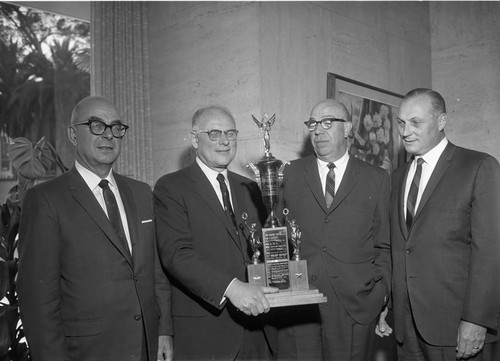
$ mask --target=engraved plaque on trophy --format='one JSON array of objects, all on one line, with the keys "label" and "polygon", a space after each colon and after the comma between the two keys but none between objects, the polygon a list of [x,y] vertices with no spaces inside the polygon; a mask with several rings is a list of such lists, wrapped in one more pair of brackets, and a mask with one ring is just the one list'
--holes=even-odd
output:
[{"label": "engraved plaque on trophy", "polygon": [[262,230],[264,242],[264,255],[266,267],[267,282],[269,286],[281,289],[287,289],[290,287],[289,270],[289,257],[287,237],[287,231],[286,227],[276,227],[272,228],[263,228]]},{"label": "engraved plaque on trophy", "polygon": [[[244,222],[250,233],[249,241],[254,253],[252,264],[248,266],[249,282],[258,285],[263,285],[261,279],[265,278],[265,285],[278,288],[278,293],[265,294],[272,307],[276,307],[327,302],[325,297],[316,289],[309,288],[306,261],[300,259],[300,252],[301,232],[295,220],[289,221],[287,217],[288,210],[284,211],[285,218],[291,230],[291,240],[294,251],[294,259],[290,261],[289,249],[288,226],[282,225],[276,214],[276,210],[278,203],[278,195],[280,184],[283,178],[283,171],[286,164],[272,156],[270,152],[270,130],[276,119],[275,115],[270,117],[265,113],[261,121],[252,116],[253,120],[264,133],[264,156],[255,164],[246,165],[251,168],[262,193],[263,201],[267,209],[268,216],[262,229],[262,243],[255,241],[257,232],[255,224],[249,225]],[[260,249],[256,258],[254,245],[258,248],[263,244],[264,264],[259,262]],[[265,276],[261,273],[265,270]]]}]

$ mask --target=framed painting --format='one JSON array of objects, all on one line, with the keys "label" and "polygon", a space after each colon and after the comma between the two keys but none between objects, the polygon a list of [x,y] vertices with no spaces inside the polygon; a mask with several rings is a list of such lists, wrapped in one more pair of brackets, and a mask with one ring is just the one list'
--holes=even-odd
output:
[{"label": "framed painting", "polygon": [[403,95],[398,94],[350,79],[331,73],[327,73],[327,98],[334,98],[346,106],[351,116],[353,126],[348,141],[350,154],[369,163],[379,166],[387,170],[389,174],[406,161],[406,154],[398,133],[397,124],[397,115]]}]

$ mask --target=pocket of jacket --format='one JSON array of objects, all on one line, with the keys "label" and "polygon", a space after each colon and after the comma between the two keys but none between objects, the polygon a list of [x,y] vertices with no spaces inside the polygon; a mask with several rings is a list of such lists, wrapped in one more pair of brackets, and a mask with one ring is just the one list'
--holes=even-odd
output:
[{"label": "pocket of jacket", "polygon": [[87,321],[76,321],[64,322],[64,329],[65,335],[69,337],[80,336],[91,336],[100,334],[102,331],[102,320],[89,320]]}]

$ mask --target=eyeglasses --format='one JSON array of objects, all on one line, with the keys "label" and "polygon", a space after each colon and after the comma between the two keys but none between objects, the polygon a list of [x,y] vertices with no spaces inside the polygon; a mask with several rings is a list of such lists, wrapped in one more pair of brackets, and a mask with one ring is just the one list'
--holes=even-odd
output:
[{"label": "eyeglasses", "polygon": [[95,117],[90,117],[87,122],[75,123],[72,125],[88,125],[91,133],[95,135],[101,135],[105,132],[107,128],[110,128],[112,133],[113,137],[118,138],[123,138],[129,126],[120,123],[116,123],[109,125],[104,122],[99,118]]},{"label": "eyeglasses", "polygon": [[239,130],[234,129],[230,129],[226,131],[223,131],[219,129],[213,129],[211,130],[203,130],[193,131],[196,133],[205,133],[208,135],[209,139],[213,141],[217,141],[221,139],[222,133],[224,133],[227,140],[229,141],[233,141],[237,139],[238,131]]},{"label": "eyeglasses", "polygon": [[323,128],[323,129],[327,130],[331,128],[333,122],[346,122],[348,121],[344,119],[334,118],[325,118],[319,121],[311,120],[309,120],[304,122],[304,124],[308,127],[309,131],[315,131],[319,123]]}]

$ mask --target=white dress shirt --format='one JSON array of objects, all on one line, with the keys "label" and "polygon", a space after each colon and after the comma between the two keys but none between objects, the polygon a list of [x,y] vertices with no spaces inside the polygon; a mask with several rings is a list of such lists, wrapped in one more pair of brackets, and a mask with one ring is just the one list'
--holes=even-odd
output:
[{"label": "white dress shirt", "polygon": [[[98,185],[102,178],[97,175],[81,165],[78,161],[75,161],[75,167],[93,193],[104,212],[108,216],[102,188]],[[109,181],[109,187],[113,193],[116,199],[118,206],[120,215],[126,238],[130,252],[132,253],[132,249],[131,245],[130,234],[126,215],[123,203],[115,179],[111,170],[108,175],[105,179]]]},{"label": "white dress shirt", "polygon": [[407,200],[411,184],[416,171],[417,163],[417,158],[421,158],[425,161],[422,165],[422,172],[419,185],[418,190],[417,198],[415,206],[415,213],[417,212],[420,201],[423,193],[442,153],[448,144],[448,140],[444,137],[435,147],[422,156],[416,156],[410,166],[409,172],[407,177],[405,186],[404,203],[404,213],[406,218]]},{"label": "white dress shirt", "polygon": [[223,174],[228,191],[231,205],[234,210],[231,193],[231,188],[228,179],[228,172],[226,168],[222,172],[218,172],[210,168],[199,159],[199,157],[196,157],[196,161],[207,178],[212,186],[218,198],[223,209],[224,209],[224,205],[222,193],[219,182],[217,179],[219,173]]},{"label": "white dress shirt", "polygon": [[[345,172],[349,158],[349,154],[346,149],[346,153],[337,161],[333,162],[335,166],[334,170],[335,176],[335,194],[336,194],[341,182]],[[328,167],[329,162],[326,162],[317,158],[317,162],[319,174],[321,182],[323,193],[325,193],[327,175],[330,169]]]},{"label": "white dress shirt", "polygon": [[[221,173],[224,175],[226,185],[228,189],[229,196],[231,205],[234,210],[232,199],[230,185],[227,177],[228,173],[227,169],[225,169],[221,172],[218,172],[212,169],[202,162],[200,158],[196,156],[196,161],[199,166],[209,181],[218,197],[220,203],[222,208],[224,209],[224,205],[222,193],[219,182],[217,179],[218,174]],[[228,284],[220,302],[221,305],[226,299],[225,295],[230,286],[235,282],[237,278],[233,278],[231,282]]]}]

